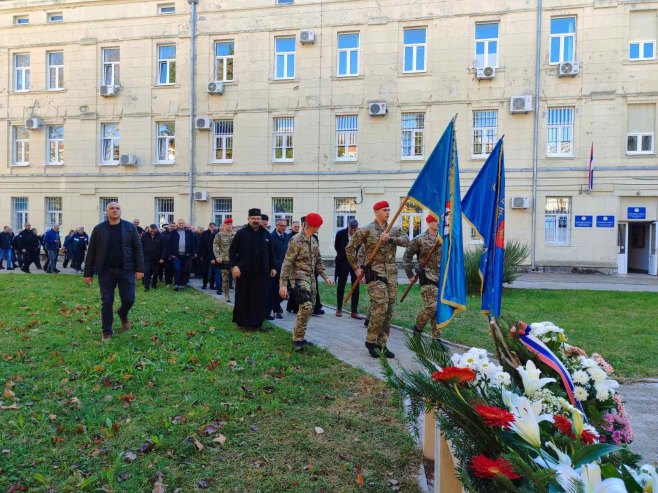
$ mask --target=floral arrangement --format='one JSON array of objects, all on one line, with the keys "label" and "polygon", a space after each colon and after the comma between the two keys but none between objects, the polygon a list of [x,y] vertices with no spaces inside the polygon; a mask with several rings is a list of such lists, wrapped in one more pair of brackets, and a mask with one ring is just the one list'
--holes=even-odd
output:
[{"label": "floral arrangement", "polygon": [[[638,457],[623,445],[632,441],[632,433],[610,365],[597,354],[589,356],[581,349],[569,345],[564,330],[549,322],[529,325],[519,322],[504,334],[496,325],[492,325],[499,363],[491,360],[484,349],[473,348],[461,355],[452,355],[439,340],[409,336],[407,344],[414,351],[421,366],[421,370],[402,370],[395,373],[386,360],[382,362],[388,382],[411,399],[411,418],[416,418],[424,408],[434,412],[440,427],[452,445],[458,477],[466,491],[481,493],[521,492],[554,493],[627,493],[658,491],[658,477],[654,468],[646,465],[638,469]],[[554,366],[567,370],[571,377],[571,392],[566,391],[564,376],[553,370]],[[539,353],[529,344],[528,340],[540,348]]]}]

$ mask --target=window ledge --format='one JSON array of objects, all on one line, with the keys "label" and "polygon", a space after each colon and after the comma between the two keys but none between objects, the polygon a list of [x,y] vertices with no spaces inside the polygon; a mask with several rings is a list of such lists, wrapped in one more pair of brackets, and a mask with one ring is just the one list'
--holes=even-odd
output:
[{"label": "window ledge", "polygon": [[30,166],[30,163],[28,162],[26,163],[12,163],[11,162],[10,167],[26,167]]},{"label": "window ledge", "polygon": [[358,158],[354,158],[344,159],[336,158],[335,161],[337,163],[356,163],[358,160]]},{"label": "window ledge", "polygon": [[419,72],[400,72],[397,77],[427,77],[433,75],[429,72],[427,71]]},{"label": "window ledge", "polygon": [[67,89],[65,88],[54,88],[50,89],[51,88],[47,89],[46,88],[46,92],[50,93],[57,92],[63,92],[61,93],[67,92]]},{"label": "window ledge", "polygon": [[166,166],[171,167],[169,166],[173,166],[177,163],[174,161],[157,161],[152,164],[157,167],[164,166]]},{"label": "window ledge", "polygon": [[401,157],[400,160],[402,162],[417,162],[422,161],[426,159],[425,156],[419,156],[415,157]]},{"label": "window ledge", "polygon": [[110,166],[114,167],[119,166],[119,162],[118,161],[116,162],[102,162],[97,165],[101,167],[106,167]]},{"label": "window ledge", "polygon": [[483,161],[487,159],[489,156],[489,154],[484,154],[474,155],[475,154],[471,155],[471,160]]},{"label": "window ledge", "polygon": [[215,161],[211,161],[210,164],[211,165],[221,165],[232,164],[233,162],[233,160],[219,160]]},{"label": "window ledge", "polygon": [[[562,248],[566,247],[570,247],[573,246],[569,244],[557,243],[545,243],[545,246],[550,247],[562,247]],[[612,229],[611,227],[610,229]]]},{"label": "window ledge", "polygon": [[561,159],[566,159],[571,160],[575,159],[575,156],[571,154],[572,155],[546,155],[546,159],[552,160]]},{"label": "window ledge", "polygon": [[626,157],[635,158],[648,157],[652,157],[656,156],[656,152],[626,152]]},{"label": "window ledge", "polygon": [[274,159],[273,158],[272,163],[277,164],[292,164],[294,163],[294,159]]},{"label": "window ledge", "polygon": [[152,87],[154,89],[176,88],[180,88],[180,84],[174,83],[172,84],[153,84]]},{"label": "window ledge", "polygon": [[651,59],[643,59],[633,60],[627,59],[623,61],[622,60],[622,65],[649,65],[658,63],[658,58],[655,58]]},{"label": "window ledge", "polygon": [[53,163],[47,162],[42,165],[45,167],[60,167],[64,165],[64,163],[63,162]]},{"label": "window ledge", "polygon": [[334,75],[330,78],[334,81],[349,80],[361,80],[365,79],[365,75],[358,74],[356,75]]},{"label": "window ledge", "polygon": [[293,78],[291,79],[285,78],[286,79],[281,79],[273,78],[273,77],[268,80],[268,82],[273,84],[294,83],[299,83],[301,79],[297,78]]}]

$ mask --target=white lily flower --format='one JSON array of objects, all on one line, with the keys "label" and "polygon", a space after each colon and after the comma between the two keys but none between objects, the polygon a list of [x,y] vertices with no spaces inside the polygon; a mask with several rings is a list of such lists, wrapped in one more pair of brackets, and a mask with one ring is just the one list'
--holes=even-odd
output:
[{"label": "white lily flower", "polygon": [[576,470],[566,464],[558,464],[552,467],[557,473],[557,480],[559,485],[566,491],[572,491],[574,484],[578,484],[583,487],[582,491],[585,493],[628,493],[623,481],[618,478],[609,478],[602,481],[600,465],[593,463],[589,463]]},{"label": "white lily flower", "polygon": [[541,401],[531,402],[527,397],[523,397],[503,389],[502,397],[505,404],[511,413],[515,415],[515,420],[511,427],[512,430],[524,440],[536,448],[541,448],[539,423],[543,421],[553,421],[552,415],[546,414],[541,414],[542,405]]},{"label": "white lily flower", "polygon": [[516,370],[521,375],[526,396],[532,397],[536,391],[543,388],[546,384],[557,381],[553,378],[540,378],[541,372],[535,365],[532,360],[528,360],[525,367],[519,366]]}]

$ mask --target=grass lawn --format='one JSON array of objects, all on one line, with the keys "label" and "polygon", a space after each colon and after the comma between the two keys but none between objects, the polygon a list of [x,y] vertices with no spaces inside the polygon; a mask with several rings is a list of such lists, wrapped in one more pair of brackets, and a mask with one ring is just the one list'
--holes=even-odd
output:
[{"label": "grass lawn", "polygon": [[[598,352],[613,365],[619,378],[658,377],[658,354],[655,350],[655,342],[658,335],[658,293],[595,291],[506,289],[503,296],[503,317],[509,321],[522,320],[528,323],[549,320],[566,330],[571,343],[581,347],[588,352]],[[486,323],[480,312],[480,297],[469,296],[467,311],[458,315],[450,325],[443,330],[443,335],[446,339],[471,346],[493,348]],[[415,321],[415,317],[421,306],[420,291],[418,287],[414,287],[404,302],[396,305],[393,318],[394,324],[411,328]],[[320,283],[321,299],[328,304],[335,305],[335,288]],[[359,306],[360,312],[365,313],[369,302],[366,290],[362,287]],[[398,301],[407,286],[398,286]]]},{"label": "grass lawn", "polygon": [[313,348],[301,354],[292,352],[289,333],[275,328],[255,333],[240,333],[230,322],[230,310],[193,289],[178,293],[162,288],[145,294],[140,288],[131,317],[136,327],[105,344],[100,339],[98,286],[86,287],[80,278],[70,276],[4,275],[0,277],[0,383],[4,394],[0,398],[0,491],[8,491],[15,483],[26,487],[15,491],[54,492],[102,491],[109,492],[160,492],[157,482],[165,484],[167,492],[313,492],[392,491],[417,492],[416,473],[420,455],[404,424],[399,399],[381,382],[342,363],[323,350]]}]

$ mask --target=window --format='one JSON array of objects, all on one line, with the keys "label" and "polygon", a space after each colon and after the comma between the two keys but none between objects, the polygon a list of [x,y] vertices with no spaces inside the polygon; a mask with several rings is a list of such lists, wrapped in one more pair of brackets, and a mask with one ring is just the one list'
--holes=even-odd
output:
[{"label": "window", "polygon": [[294,79],[295,75],[295,55],[296,37],[287,37],[275,38],[275,79]]},{"label": "window", "polygon": [[575,61],[575,27],[576,17],[562,17],[560,18],[552,18],[550,26],[550,64],[556,64]]},{"label": "window", "polygon": [[29,17],[26,15],[21,15],[17,16],[14,16],[14,25],[22,26],[25,25],[29,25]]},{"label": "window", "polygon": [[229,82],[234,80],[234,41],[222,41],[215,43],[215,80],[220,81]]},{"label": "window", "polygon": [[118,164],[120,157],[120,132],[118,124],[113,123],[111,124],[102,124],[101,164]]},{"label": "window", "polygon": [[629,60],[633,61],[644,60],[650,60],[656,58],[656,29],[657,19],[655,10],[649,11],[638,11],[630,13],[629,40]]},{"label": "window", "polygon": [[402,159],[419,159],[424,156],[425,132],[425,113],[402,113],[402,142],[401,155]]},{"label": "window", "polygon": [[120,48],[103,48],[102,53],[103,67],[103,71],[102,75],[103,85],[110,86],[118,86],[120,83]]},{"label": "window", "polygon": [[294,0],[276,0],[276,4],[279,5],[283,5],[294,4]]},{"label": "window", "polygon": [[336,117],[336,160],[341,161],[355,161],[358,156],[358,115],[341,115]]},{"label": "window", "polygon": [[49,52],[47,55],[48,66],[47,85],[47,90],[59,90],[64,89],[64,52]]},{"label": "window", "polygon": [[157,140],[157,163],[164,164],[173,164],[175,161],[175,122],[156,122]]},{"label": "window", "polygon": [[405,73],[425,72],[426,68],[426,36],[427,32],[426,28],[404,29],[404,42],[403,65]]},{"label": "window", "polygon": [[423,232],[423,210],[421,206],[410,200],[405,205],[400,215],[401,228],[409,236],[410,240],[419,235]]},{"label": "window", "polygon": [[547,157],[573,157],[573,145],[574,107],[557,107],[548,109]]},{"label": "window", "polygon": [[214,198],[213,201],[214,221],[217,226],[223,224],[224,220],[228,218],[232,218],[232,198],[228,197],[223,197],[219,198]]},{"label": "window", "polygon": [[293,198],[273,198],[272,200],[273,222],[274,225],[278,219],[285,219],[287,223],[287,227],[291,226],[293,218]]},{"label": "window", "polygon": [[654,40],[650,41],[637,41],[629,43],[629,60],[649,60],[655,58],[655,41]]},{"label": "window", "polygon": [[14,91],[30,91],[30,54],[14,54]]},{"label": "window", "polygon": [[155,223],[160,227],[166,224],[173,223],[174,221],[174,198],[155,198]]},{"label": "window", "polygon": [[344,34],[338,34],[338,49],[337,72],[337,76],[357,76],[359,72],[359,33],[348,33]]},{"label": "window", "polygon": [[176,10],[175,8],[175,4],[171,3],[166,3],[168,4],[162,4],[158,5],[158,14],[160,15],[164,15],[175,14]]},{"label": "window", "polygon": [[473,144],[472,153],[474,157],[485,157],[490,154],[496,144],[497,136],[497,110],[477,110],[473,112]]},{"label": "window", "polygon": [[27,197],[12,197],[13,227],[14,231],[17,233],[23,229],[25,225],[29,222],[28,215],[28,206],[29,202]]},{"label": "window", "polygon": [[29,165],[29,130],[25,127],[13,127],[13,165],[20,166],[25,166]]},{"label": "window", "polygon": [[47,22],[52,23],[60,23],[64,21],[64,18],[63,13],[59,12],[55,12],[57,13],[48,13],[47,16]]},{"label": "window", "polygon": [[655,104],[633,104],[628,106],[627,117],[627,138],[626,153],[630,155],[641,154],[654,154],[655,116]]},{"label": "window", "polygon": [[46,213],[45,220],[45,224],[46,228],[50,228],[54,225],[62,225],[62,197],[45,197],[45,209]]},{"label": "window", "polygon": [[294,137],[294,117],[282,117],[280,118],[274,118],[273,153],[273,161],[293,161]]},{"label": "window", "polygon": [[214,162],[227,163],[232,162],[233,154],[233,120],[229,119],[223,120],[214,120]]},{"label": "window", "polygon": [[64,161],[64,125],[56,125],[54,126],[48,126],[46,130],[47,138],[47,150],[46,165],[62,165]]},{"label": "window", "polygon": [[499,23],[483,23],[475,25],[475,64],[476,68],[493,67],[497,67],[498,63],[498,49]]},{"label": "window", "polygon": [[158,85],[176,84],[176,45],[160,45],[158,48]]},{"label": "window", "polygon": [[107,220],[107,214],[106,210],[108,205],[113,202],[118,202],[118,197],[102,197],[99,199],[100,221],[102,222],[106,220]]},{"label": "window", "polygon": [[571,197],[546,197],[545,220],[545,243],[548,245],[569,245],[570,241],[571,207],[570,208]]},{"label": "window", "polygon": [[338,232],[338,231],[347,227],[350,220],[355,219],[357,210],[356,198],[335,198],[334,227],[334,234]]}]

